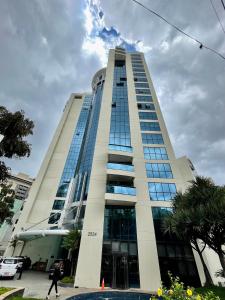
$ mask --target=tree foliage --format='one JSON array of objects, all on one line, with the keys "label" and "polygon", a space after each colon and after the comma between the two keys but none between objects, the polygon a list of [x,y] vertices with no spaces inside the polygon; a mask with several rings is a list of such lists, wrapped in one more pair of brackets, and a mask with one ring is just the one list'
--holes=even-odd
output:
[{"label": "tree foliage", "polygon": [[23,138],[33,133],[34,123],[30,120],[24,116],[24,111],[17,111],[14,113],[9,112],[6,108],[1,106],[0,109],[0,132],[3,136],[0,146],[0,155],[9,158],[13,157],[18,158],[30,155],[31,147],[27,141],[23,140]]},{"label": "tree foliage", "polygon": [[78,256],[80,244],[81,235],[79,230],[77,229],[72,229],[68,234],[68,235],[63,238],[62,247],[63,248],[67,249],[69,252],[68,258],[69,256],[71,260],[71,274],[72,276],[75,272]]},{"label": "tree foliage", "polygon": [[[224,272],[225,270],[224,251],[222,247],[225,243],[225,188],[215,185],[211,179],[198,176],[195,180],[191,181],[191,184],[184,194],[178,192],[173,201],[173,214],[167,218],[164,223],[164,229],[169,232],[174,233],[181,239],[188,240],[192,243],[192,247],[199,253],[206,275],[207,283],[210,283],[211,280],[204,261],[203,262],[202,253],[206,244],[218,254]],[[202,243],[198,243],[201,239]]]},{"label": "tree foliage", "polygon": [[[12,158],[29,157],[31,150],[31,146],[24,138],[33,133],[34,123],[27,118],[26,119],[23,111],[17,111],[14,113],[10,112],[4,107],[0,105],[0,134],[4,137],[0,142],[0,158]],[[3,161],[0,161],[0,188],[2,189],[0,193],[0,225],[6,217],[9,222],[13,214],[11,210],[13,208],[14,196],[11,189],[7,183],[7,180],[10,176],[10,168],[7,167]]]},{"label": "tree foliage", "polygon": [[80,236],[81,238],[80,232],[76,229],[69,231],[68,235],[63,238],[62,247],[68,250],[76,251],[79,247],[80,241]]},{"label": "tree foliage", "polygon": [[1,183],[0,186],[0,225],[6,220],[9,224],[11,221],[11,219],[13,215],[12,209],[14,205],[15,193],[13,189],[11,189],[11,185],[9,184]]}]

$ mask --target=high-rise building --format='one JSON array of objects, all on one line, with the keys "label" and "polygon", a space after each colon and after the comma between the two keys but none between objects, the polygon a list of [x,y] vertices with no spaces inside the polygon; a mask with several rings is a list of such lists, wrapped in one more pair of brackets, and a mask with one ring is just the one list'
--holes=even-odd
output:
[{"label": "high-rise building", "polygon": [[[34,180],[34,179],[30,178],[29,175],[23,173],[19,173],[16,175],[10,175],[9,179],[8,179],[7,183],[11,185],[11,190],[12,188],[15,192],[15,198],[13,207],[12,212],[13,210],[13,215],[11,221],[11,222],[4,221],[2,225],[0,225],[0,255],[1,257],[4,253],[9,242],[13,232],[21,214],[24,204],[24,202],[28,196],[30,188]],[[1,192],[1,188],[0,186],[0,190]]]},{"label": "high-rise building", "polygon": [[[100,70],[94,75],[92,83],[92,94],[82,93],[72,94],[64,110],[63,115],[30,193],[29,200],[24,207],[23,214],[15,228],[15,237],[19,240],[14,253],[31,256],[32,263],[39,261],[45,262],[47,270],[54,260],[64,255],[60,246],[63,236],[67,234],[69,229],[76,227],[82,229],[81,241],[75,278],[75,286],[97,288],[104,277],[105,285],[115,288],[126,288],[133,287],[152,291],[159,287],[161,279],[166,283],[168,269],[187,283],[197,285],[204,282],[202,267],[197,254],[193,252],[190,246],[162,233],[161,224],[162,217],[170,212],[171,200],[178,191],[185,191],[190,180],[194,178],[194,167],[187,157],[176,159],[164,121],[144,56],[141,52],[126,53],[124,49],[118,47],[114,50],[110,50],[107,67]],[[9,246],[7,253],[11,251]]]}]

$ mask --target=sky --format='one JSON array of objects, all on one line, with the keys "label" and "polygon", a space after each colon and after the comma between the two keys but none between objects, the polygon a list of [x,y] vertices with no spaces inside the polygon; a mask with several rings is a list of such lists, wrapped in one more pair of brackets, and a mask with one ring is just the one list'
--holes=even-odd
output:
[{"label": "sky", "polygon": [[[178,157],[185,155],[191,159],[199,175],[211,177],[217,184],[225,185],[225,60],[203,48],[199,49],[199,45],[176,31],[167,24],[130,0],[31,0],[0,0],[0,105],[6,106],[10,111],[24,110],[26,116],[35,122],[34,134],[27,139],[32,146],[32,152],[29,158],[6,160],[7,165],[11,167],[13,173],[24,172],[32,177],[36,176],[61,116],[65,104],[72,92],[91,92],[91,80],[96,71],[107,64],[107,57],[109,49],[119,45],[124,47],[129,51],[135,50],[144,52],[147,63],[176,155]],[[225,35],[208,0],[169,0],[139,0],[144,4],[203,43],[225,55]],[[225,29],[225,13],[220,0],[213,0],[217,12]]]}]

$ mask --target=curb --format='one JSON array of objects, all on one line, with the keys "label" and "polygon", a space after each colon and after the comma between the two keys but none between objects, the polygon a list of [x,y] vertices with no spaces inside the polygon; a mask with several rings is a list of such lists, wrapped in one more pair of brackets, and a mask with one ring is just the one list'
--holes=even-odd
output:
[{"label": "curb", "polygon": [[15,288],[12,290],[5,293],[0,296],[0,300],[3,300],[8,299],[15,296],[23,296],[25,288],[23,287],[19,287],[21,288]]}]

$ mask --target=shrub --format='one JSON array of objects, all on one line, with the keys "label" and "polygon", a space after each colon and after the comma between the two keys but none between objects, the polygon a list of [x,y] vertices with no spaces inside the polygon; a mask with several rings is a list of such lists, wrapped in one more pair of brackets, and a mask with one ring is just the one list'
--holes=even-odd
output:
[{"label": "shrub", "polygon": [[64,277],[61,281],[63,283],[74,283],[74,276],[68,276]]},{"label": "shrub", "polygon": [[152,297],[151,300],[158,300],[156,299],[163,300],[220,300],[220,297],[216,296],[212,291],[208,291],[207,293],[203,295],[199,294],[196,293],[192,287],[185,288],[183,283],[181,282],[180,281],[179,277],[173,277],[170,272],[169,275],[171,283],[170,289],[167,289],[164,287],[159,288],[157,292],[158,297]]}]

